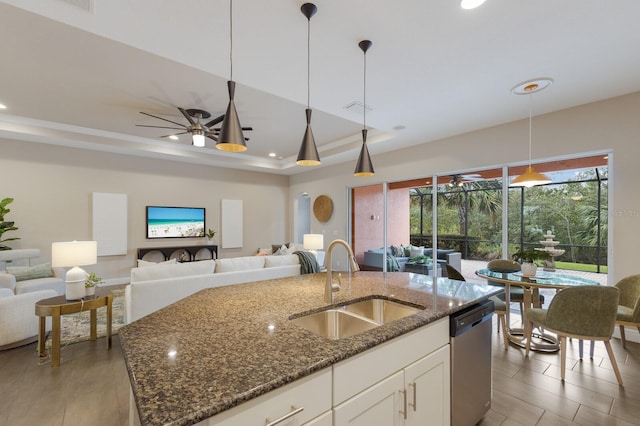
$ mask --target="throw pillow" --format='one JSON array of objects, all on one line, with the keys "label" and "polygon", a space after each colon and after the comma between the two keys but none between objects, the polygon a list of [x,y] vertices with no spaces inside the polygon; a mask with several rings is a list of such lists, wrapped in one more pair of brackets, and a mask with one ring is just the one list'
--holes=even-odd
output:
[{"label": "throw pillow", "polygon": [[415,246],[411,246],[410,255],[411,258],[416,256],[423,255],[424,251],[424,247],[422,246],[417,247]]},{"label": "throw pillow", "polygon": [[140,259],[137,260],[137,266],[140,267],[145,267],[161,265],[166,264],[173,264],[177,263],[177,258],[173,258],[166,261],[160,262],[159,263],[147,261]]},{"label": "throw pillow", "polygon": [[395,248],[394,256],[397,257],[404,257],[405,255],[405,250],[403,246],[401,245]]},{"label": "throw pillow", "polygon": [[276,245],[274,244],[272,245],[272,249],[271,253],[274,254],[284,246],[286,251],[286,247],[287,249],[289,245],[289,243],[284,243],[286,244],[280,244]]},{"label": "throw pillow", "polygon": [[14,276],[17,282],[40,278],[44,278],[53,277],[53,272],[50,263],[45,263],[31,267],[7,267],[6,272]]},{"label": "throw pillow", "polygon": [[410,257],[411,255],[411,249],[412,247],[410,243],[408,246],[404,247],[404,257]]}]

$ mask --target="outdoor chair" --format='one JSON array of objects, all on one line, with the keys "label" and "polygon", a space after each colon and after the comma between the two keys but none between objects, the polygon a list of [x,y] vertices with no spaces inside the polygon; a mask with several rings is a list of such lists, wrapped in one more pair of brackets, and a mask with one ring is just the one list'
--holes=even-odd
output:
[{"label": "outdoor chair", "polygon": [[558,292],[551,301],[548,309],[536,308],[525,311],[526,331],[526,352],[524,356],[528,356],[531,346],[532,333],[534,326],[540,327],[557,334],[560,340],[561,364],[561,380],[565,380],[566,353],[567,349],[567,337],[583,340],[598,341],[603,341],[607,351],[618,382],[622,386],[622,380],[615,357],[611,347],[610,340],[615,328],[617,310],[620,291],[616,287],[598,286],[577,286],[566,288]]},{"label": "outdoor chair", "polygon": [[[500,327],[502,324],[503,334],[503,338],[505,349],[509,348],[508,347],[508,341],[506,319],[506,303],[496,296],[488,298],[494,302],[494,311],[497,316],[499,320],[497,323],[497,332],[500,333]],[[466,281],[465,277],[454,267],[446,263],[447,277],[450,279],[462,281]]]}]

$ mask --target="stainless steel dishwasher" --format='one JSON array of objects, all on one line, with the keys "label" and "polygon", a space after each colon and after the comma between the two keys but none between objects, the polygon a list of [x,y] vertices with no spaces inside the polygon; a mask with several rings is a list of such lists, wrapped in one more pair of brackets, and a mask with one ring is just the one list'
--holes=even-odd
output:
[{"label": "stainless steel dishwasher", "polygon": [[491,367],[492,363],[492,344],[491,340],[492,326],[491,318],[494,311],[494,303],[490,300],[486,300],[450,316],[451,379],[451,426],[471,426],[477,424],[491,407],[492,387]]}]

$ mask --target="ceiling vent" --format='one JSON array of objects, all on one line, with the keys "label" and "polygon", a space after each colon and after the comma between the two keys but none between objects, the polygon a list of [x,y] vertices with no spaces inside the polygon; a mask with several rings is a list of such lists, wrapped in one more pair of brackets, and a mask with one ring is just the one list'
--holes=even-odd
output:
[{"label": "ceiling vent", "polygon": [[[349,111],[356,114],[361,115],[364,113],[365,106],[362,102],[356,101],[352,102],[346,106],[344,108]],[[367,104],[366,109],[367,113],[372,111],[372,106],[368,105]]]},{"label": "ceiling vent", "polygon": [[88,12],[92,12],[93,10],[93,1],[95,0],[61,0],[67,3],[82,9]]}]

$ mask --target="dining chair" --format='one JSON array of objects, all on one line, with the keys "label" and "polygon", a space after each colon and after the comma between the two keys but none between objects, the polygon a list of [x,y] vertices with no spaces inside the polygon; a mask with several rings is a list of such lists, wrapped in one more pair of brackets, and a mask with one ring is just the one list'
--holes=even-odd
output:
[{"label": "dining chair", "polygon": [[640,333],[640,274],[624,277],[614,285],[620,290],[620,297],[617,312],[616,323],[619,327],[623,348],[626,349],[625,326],[636,327]]},{"label": "dining chair", "polygon": [[537,308],[529,309],[525,312],[526,346],[525,357],[529,354],[534,326],[542,327],[546,330],[557,334],[560,340],[561,364],[561,380],[565,379],[566,354],[567,350],[567,337],[583,340],[598,341],[603,341],[618,382],[622,386],[622,380],[610,342],[615,326],[620,291],[617,287],[597,286],[577,286],[563,289],[556,294],[550,303],[548,309]]},{"label": "dining chair", "polygon": [[[497,328],[497,332],[500,333],[500,329],[502,324],[503,334],[502,332],[505,349],[505,351],[508,347],[508,341],[506,321],[506,303],[496,296],[493,296],[488,299],[494,301],[494,312],[498,317]],[[465,277],[454,267],[446,263],[447,278],[462,281],[466,281]]]}]

